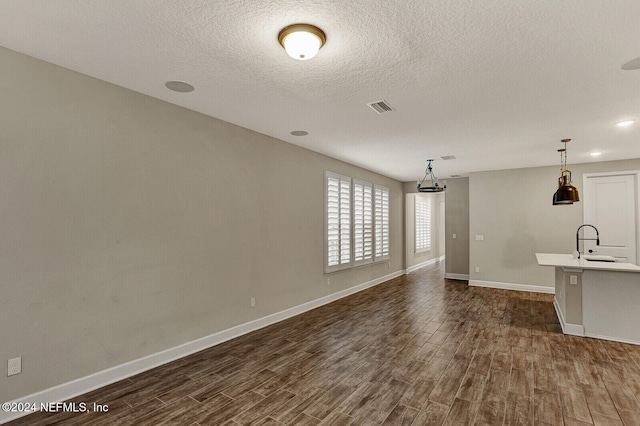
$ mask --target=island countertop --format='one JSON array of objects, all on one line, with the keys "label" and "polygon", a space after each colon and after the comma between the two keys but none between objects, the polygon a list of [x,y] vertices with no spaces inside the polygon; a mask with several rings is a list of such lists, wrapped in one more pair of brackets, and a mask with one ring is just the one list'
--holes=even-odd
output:
[{"label": "island countertop", "polygon": [[610,262],[590,261],[583,258],[579,259],[576,258],[571,254],[540,253],[536,253],[537,261],[540,266],[550,266],[575,269],[594,270],[625,272],[640,272],[640,266],[630,263]]}]

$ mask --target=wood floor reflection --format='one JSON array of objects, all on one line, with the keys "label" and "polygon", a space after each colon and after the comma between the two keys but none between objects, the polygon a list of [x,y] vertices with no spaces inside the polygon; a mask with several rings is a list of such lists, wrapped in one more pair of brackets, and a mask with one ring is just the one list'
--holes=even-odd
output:
[{"label": "wood floor reflection", "polygon": [[640,425],[640,346],[563,335],[549,295],[470,287],[464,282],[444,279],[440,266],[419,270],[333,303],[79,397],[73,401],[109,405],[108,413],[46,415],[41,412],[15,421],[11,425],[161,425],[393,425]]}]

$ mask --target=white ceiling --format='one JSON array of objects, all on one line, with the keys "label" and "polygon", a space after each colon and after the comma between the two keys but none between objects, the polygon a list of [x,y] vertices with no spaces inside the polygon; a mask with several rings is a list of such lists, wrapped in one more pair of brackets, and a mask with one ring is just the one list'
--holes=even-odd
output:
[{"label": "white ceiling", "polygon": [[[440,179],[476,171],[559,164],[560,139],[570,138],[569,163],[640,158],[640,70],[623,70],[621,66],[640,56],[640,1],[636,0],[330,0],[303,1],[299,0],[4,0],[0,2],[0,42],[1,46],[146,94],[405,181],[423,178],[426,158],[435,158],[434,169]],[[315,24],[326,32],[327,42],[316,58],[306,62],[289,59],[276,38],[284,26],[299,22]],[[170,80],[184,80],[196,87],[192,93],[173,93],[163,85]],[[365,104],[385,99],[396,111],[379,116]],[[613,123],[630,118],[638,120],[632,127],[620,128]],[[290,131],[307,130],[310,135],[296,138]],[[594,149],[603,153],[597,161],[588,155]],[[454,155],[456,160],[438,160],[445,155]]]}]

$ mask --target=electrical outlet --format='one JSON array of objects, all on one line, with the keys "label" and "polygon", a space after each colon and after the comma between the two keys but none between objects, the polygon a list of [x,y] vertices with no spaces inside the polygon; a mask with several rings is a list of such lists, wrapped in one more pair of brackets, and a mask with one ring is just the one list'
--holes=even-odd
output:
[{"label": "electrical outlet", "polygon": [[480,272],[480,268],[476,266],[475,268],[475,272],[478,273]]},{"label": "electrical outlet", "polygon": [[577,275],[570,275],[570,284],[575,285],[577,285],[578,284]]},{"label": "electrical outlet", "polygon": [[8,371],[7,375],[10,376],[15,375],[21,373],[21,357],[10,359],[8,361]]},{"label": "electrical outlet", "polygon": [[250,307],[255,307],[256,305],[256,298],[254,297],[253,296],[250,300]]},{"label": "electrical outlet", "polygon": [[484,239],[484,235],[475,235],[475,240],[478,241],[483,241]]},{"label": "electrical outlet", "polygon": [[454,233],[452,237],[454,239],[458,238],[457,237],[457,234]]},{"label": "electrical outlet", "polygon": [[327,278],[327,284],[329,287],[330,283],[330,278]]}]

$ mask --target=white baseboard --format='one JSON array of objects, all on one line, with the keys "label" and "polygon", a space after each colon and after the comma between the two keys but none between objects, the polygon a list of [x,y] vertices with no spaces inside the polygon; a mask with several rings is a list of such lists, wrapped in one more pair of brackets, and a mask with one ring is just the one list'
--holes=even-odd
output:
[{"label": "white baseboard", "polygon": [[565,319],[561,310],[560,309],[556,298],[554,296],[554,307],[564,334],[579,336],[585,336],[584,326],[580,324],[566,323]]},{"label": "white baseboard", "polygon": [[[10,403],[25,403],[34,404],[61,402],[170,362],[262,328],[324,305],[377,285],[404,274],[406,270],[401,270],[396,272],[302,304],[201,338],[196,340],[113,367],[33,394],[16,399]],[[4,412],[0,410],[0,424],[2,424],[31,413]]]},{"label": "white baseboard", "polygon": [[609,336],[586,333],[583,335],[586,337],[612,341],[637,345],[640,345],[640,342],[635,340],[625,339]]},{"label": "white baseboard", "polygon": [[443,278],[457,280],[469,281],[469,274],[446,273],[445,273]]},{"label": "white baseboard", "polygon": [[406,269],[407,274],[415,271],[422,268],[439,263],[445,260],[445,256],[443,255],[444,256],[437,257],[421,263],[411,266]]},{"label": "white baseboard", "polygon": [[528,292],[555,294],[555,287],[540,286],[534,285],[521,284],[511,283],[506,283],[489,281],[473,280],[469,280],[469,285],[472,286],[492,288],[512,290]]}]

